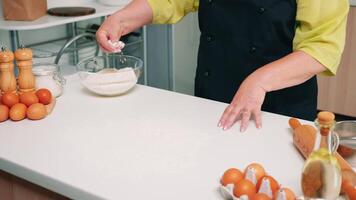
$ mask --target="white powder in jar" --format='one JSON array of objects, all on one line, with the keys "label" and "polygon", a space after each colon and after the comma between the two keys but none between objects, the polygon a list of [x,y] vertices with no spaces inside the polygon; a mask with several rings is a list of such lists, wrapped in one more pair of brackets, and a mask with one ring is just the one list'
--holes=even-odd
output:
[{"label": "white powder in jar", "polygon": [[63,89],[63,85],[65,84],[65,80],[62,76],[59,71],[59,66],[58,66],[54,64],[39,64],[34,66],[32,70],[36,80],[35,81],[35,85],[36,89],[46,88],[46,89],[50,90],[53,96],[55,97],[59,97],[62,93]]},{"label": "white powder in jar", "polygon": [[36,76],[36,89],[46,88],[46,89],[50,90],[53,96],[55,97],[59,97],[62,93],[62,85],[54,80],[53,78],[46,76]]},{"label": "white powder in jar", "polygon": [[138,79],[133,68],[125,68],[118,70],[109,68],[111,69],[104,69],[96,73],[85,72],[81,72],[80,76],[82,77],[82,84],[87,88],[93,92],[102,95],[110,96],[114,95],[118,95],[126,92],[130,89],[136,85]]}]

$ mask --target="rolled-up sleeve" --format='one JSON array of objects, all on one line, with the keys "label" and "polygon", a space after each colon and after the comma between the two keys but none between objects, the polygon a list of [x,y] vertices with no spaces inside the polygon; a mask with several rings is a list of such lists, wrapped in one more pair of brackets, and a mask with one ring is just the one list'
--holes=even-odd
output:
[{"label": "rolled-up sleeve", "polygon": [[153,23],[160,24],[168,24],[175,23],[182,19],[187,13],[195,11],[198,9],[199,1],[200,0],[147,0],[149,4],[153,11]]},{"label": "rolled-up sleeve", "polygon": [[326,67],[327,70],[322,73],[326,75],[335,75],[337,71],[345,45],[346,29],[347,17],[349,9],[349,0],[297,0],[297,14],[296,18],[297,22],[296,31],[293,46],[295,51],[300,50],[310,55]]}]

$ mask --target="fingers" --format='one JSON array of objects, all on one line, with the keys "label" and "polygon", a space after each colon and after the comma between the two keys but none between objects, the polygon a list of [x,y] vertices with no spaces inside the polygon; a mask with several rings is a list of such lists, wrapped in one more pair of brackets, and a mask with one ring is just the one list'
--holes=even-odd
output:
[{"label": "fingers", "polygon": [[116,34],[110,33],[109,34],[109,40],[113,42],[115,42],[119,41],[121,34],[121,33]]},{"label": "fingers", "polygon": [[111,52],[115,51],[115,48],[108,42],[109,40],[109,36],[107,32],[102,30],[98,30],[96,34],[97,41],[102,49],[107,52]]},{"label": "fingers", "polygon": [[249,121],[251,116],[251,112],[249,111],[243,111],[242,114],[242,116],[240,128],[240,132],[245,132],[249,124]]},{"label": "fingers", "polygon": [[256,128],[260,129],[262,127],[262,123],[261,110],[259,109],[255,109],[252,113],[253,117],[255,122]]},{"label": "fingers", "polygon": [[240,115],[240,107],[235,106],[230,104],[225,110],[219,122],[218,126],[223,128],[223,130],[226,130],[232,127],[232,126],[238,119]]},{"label": "fingers", "polygon": [[240,132],[244,132],[248,129],[250,118],[251,120],[252,116],[255,122],[256,128],[260,129],[262,126],[262,121],[261,112],[260,108],[256,108],[251,111],[247,109],[241,109],[240,107],[229,105],[225,110],[219,122],[218,126],[223,128],[221,129],[226,130],[227,130],[233,126],[238,120],[241,120],[240,128]]},{"label": "fingers", "polygon": [[101,48],[106,52],[118,52],[118,50],[121,50],[115,45],[119,40],[122,34],[123,34],[122,30],[119,26],[121,25],[115,25],[119,27],[108,27],[107,25],[103,24],[104,27],[99,28],[99,29],[96,34],[97,41]]}]

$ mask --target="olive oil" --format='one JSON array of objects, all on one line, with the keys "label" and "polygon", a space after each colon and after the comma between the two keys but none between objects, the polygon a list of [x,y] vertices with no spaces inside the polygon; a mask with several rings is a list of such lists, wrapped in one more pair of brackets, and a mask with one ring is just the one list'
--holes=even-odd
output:
[{"label": "olive oil", "polygon": [[316,123],[319,128],[320,132],[320,144],[315,145],[314,150],[308,158],[303,168],[301,184],[302,184],[302,189],[305,199],[319,199],[334,200],[338,198],[340,193],[342,179],[340,166],[334,154],[332,147],[331,137],[331,133],[332,127],[334,123],[334,114],[327,112],[321,112],[318,116],[317,123]]}]

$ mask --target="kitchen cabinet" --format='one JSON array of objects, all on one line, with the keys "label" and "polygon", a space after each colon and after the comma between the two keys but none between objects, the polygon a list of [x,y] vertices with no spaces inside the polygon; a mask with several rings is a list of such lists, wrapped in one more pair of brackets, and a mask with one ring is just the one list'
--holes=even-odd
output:
[{"label": "kitchen cabinet", "polygon": [[69,199],[63,196],[53,192],[45,189],[29,182],[19,178],[0,170],[0,199],[5,200],[61,200],[69,200]]},{"label": "kitchen cabinet", "polygon": [[355,55],[356,49],[356,7],[350,7],[350,10],[348,18],[347,33],[345,50],[343,54],[341,62],[336,76],[332,77],[318,76],[319,91],[318,100],[318,109],[323,110],[328,110],[339,114],[356,117],[356,59]]}]

